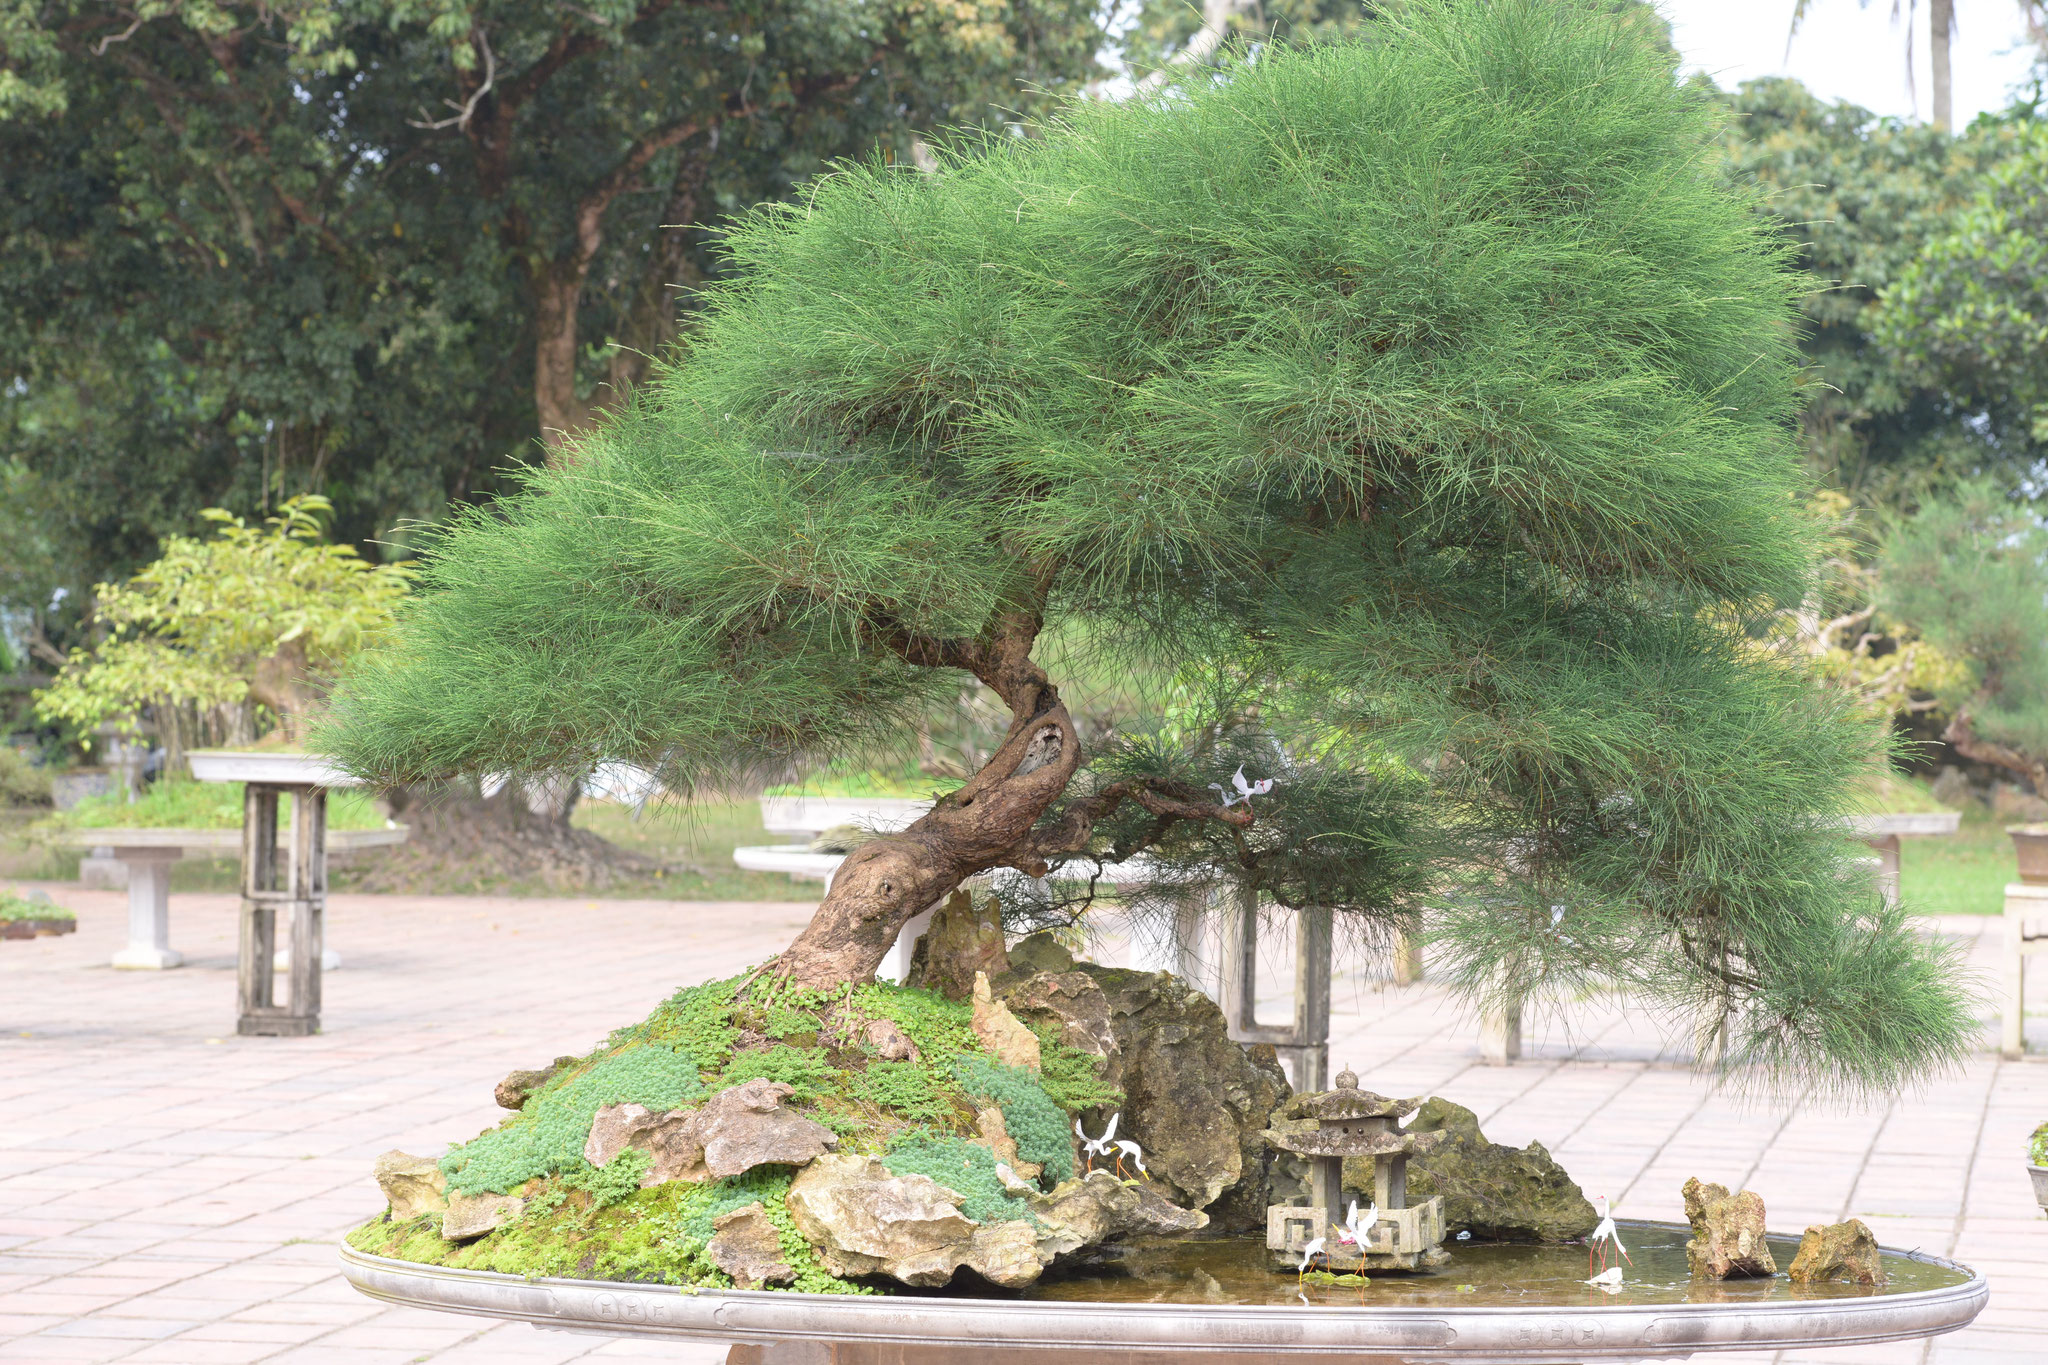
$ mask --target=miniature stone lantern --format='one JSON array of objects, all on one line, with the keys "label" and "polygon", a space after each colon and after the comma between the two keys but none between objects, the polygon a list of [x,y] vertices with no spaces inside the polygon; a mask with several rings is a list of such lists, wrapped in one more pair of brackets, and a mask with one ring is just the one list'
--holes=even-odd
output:
[{"label": "miniature stone lantern", "polygon": [[[1347,1069],[1337,1076],[1334,1090],[1295,1095],[1283,1109],[1286,1119],[1314,1122],[1263,1132],[1270,1145],[1308,1158],[1311,1174],[1309,1205],[1277,1205],[1268,1207],[1267,1242],[1278,1264],[1295,1270],[1307,1245],[1321,1237],[1326,1268],[1334,1271],[1427,1269],[1446,1263],[1441,1196],[1413,1208],[1407,1207],[1406,1176],[1409,1156],[1430,1153],[1447,1139],[1444,1133],[1410,1133],[1399,1129],[1398,1120],[1419,1108],[1420,1100],[1397,1100],[1359,1089],[1356,1075]],[[1377,1218],[1360,1248],[1341,1241],[1346,1218],[1341,1174],[1345,1157],[1373,1157]]]}]

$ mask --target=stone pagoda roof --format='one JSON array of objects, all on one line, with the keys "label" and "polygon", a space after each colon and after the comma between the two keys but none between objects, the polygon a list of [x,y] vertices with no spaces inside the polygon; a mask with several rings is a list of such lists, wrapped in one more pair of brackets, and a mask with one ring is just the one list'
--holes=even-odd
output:
[{"label": "stone pagoda roof", "polygon": [[1262,1137],[1270,1144],[1283,1150],[1314,1157],[1365,1157],[1428,1155],[1445,1142],[1450,1135],[1442,1131],[1411,1133],[1396,1131],[1369,1132],[1343,1129],[1263,1130]]},{"label": "stone pagoda roof", "polygon": [[1347,1069],[1339,1074],[1331,1091],[1296,1094],[1287,1102],[1283,1112],[1287,1118],[1341,1121],[1374,1118],[1397,1120],[1417,1110],[1423,1102],[1420,1098],[1401,1099],[1388,1097],[1358,1088],[1357,1077]]}]

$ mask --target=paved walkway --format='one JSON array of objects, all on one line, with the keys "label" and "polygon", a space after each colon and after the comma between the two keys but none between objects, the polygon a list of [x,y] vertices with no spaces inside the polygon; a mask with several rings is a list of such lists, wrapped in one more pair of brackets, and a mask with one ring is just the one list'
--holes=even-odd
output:
[{"label": "paved walkway", "polygon": [[[291,1362],[297,1365],[558,1361],[631,1357],[714,1365],[723,1348],[573,1336],[381,1305],[353,1293],[333,1269],[339,1235],[379,1205],[369,1164],[391,1146],[427,1155],[496,1121],[490,1088],[505,1071],[583,1048],[681,986],[767,957],[802,925],[808,905],[336,896],[329,938],[347,965],[326,980],[325,1034],[302,1040],[241,1039],[234,1034],[234,902],[226,896],[180,896],[173,904],[173,941],[192,961],[171,973],[116,973],[104,964],[124,936],[125,902],[119,894],[48,888],[81,917],[76,936],[0,944],[0,1362]],[[1334,1057],[1384,1093],[1440,1092],[1475,1109],[1495,1141],[1543,1140],[1589,1192],[1607,1191],[1626,1217],[1681,1218],[1678,1189],[1688,1174],[1760,1191],[1779,1230],[1858,1215],[1888,1243],[1957,1256],[1992,1275],[1994,1299],[1976,1327],[1933,1343],[1813,1356],[1840,1364],[2048,1362],[2048,1225],[2032,1206],[2020,1153],[2025,1134],[2048,1113],[2048,1064],[1976,1056],[1960,1075],[1872,1113],[1741,1105],[1663,1051],[1646,1021],[1601,1000],[1571,1012],[1570,1030],[1532,1028],[1528,1060],[1509,1069],[1478,1066],[1471,1025],[1429,986],[1399,989],[1354,972],[1338,983]],[[1944,922],[1950,932],[1997,935],[1989,919]],[[1988,969],[1990,939],[1980,939],[1972,960]],[[1768,1357],[1701,1357],[1756,1365]]]}]

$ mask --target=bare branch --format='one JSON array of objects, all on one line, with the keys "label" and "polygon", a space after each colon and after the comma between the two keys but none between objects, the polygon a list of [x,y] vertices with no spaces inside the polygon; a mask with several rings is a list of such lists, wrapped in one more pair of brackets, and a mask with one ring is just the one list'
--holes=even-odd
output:
[{"label": "bare branch", "polygon": [[436,131],[452,127],[467,132],[478,104],[495,86],[495,58],[488,41],[487,35],[479,25],[471,30],[472,43],[480,52],[485,62],[485,73],[482,82],[470,95],[466,101],[460,104],[452,100],[444,100],[445,105],[458,111],[454,117],[430,122],[408,120],[408,125],[418,129]]}]

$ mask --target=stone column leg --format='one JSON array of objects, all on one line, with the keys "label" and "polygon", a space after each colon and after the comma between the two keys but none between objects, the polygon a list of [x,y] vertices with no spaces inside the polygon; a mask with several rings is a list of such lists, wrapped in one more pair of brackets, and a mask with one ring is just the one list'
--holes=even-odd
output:
[{"label": "stone column leg", "polygon": [[1405,927],[1397,931],[1393,947],[1392,973],[1395,984],[1404,986],[1419,983],[1423,978],[1423,961],[1420,934],[1416,929]]},{"label": "stone column leg", "polygon": [[1900,896],[1901,840],[1897,833],[1870,839],[1868,843],[1876,853],[1878,862],[1877,884],[1881,896],[1886,905],[1896,905]]},{"label": "stone column leg", "polygon": [[2024,893],[2032,889],[2019,884],[2011,884],[2006,887],[2003,921],[2002,969],[2001,1054],[2008,1059],[2018,1059],[2024,1055],[2024,917],[2033,900]]},{"label": "stone column leg", "polygon": [[1522,1051],[1521,1003],[1517,1002],[1500,1011],[1483,1010],[1480,1017],[1479,1047],[1482,1061],[1490,1065],[1508,1065],[1519,1059]]},{"label": "stone column leg", "polygon": [[182,855],[176,848],[118,849],[115,855],[128,869],[129,943],[113,956],[112,965],[119,969],[154,970],[178,967],[182,962],[182,955],[168,946],[168,881],[170,865]]}]

